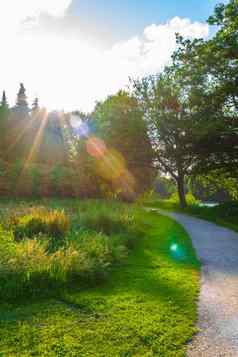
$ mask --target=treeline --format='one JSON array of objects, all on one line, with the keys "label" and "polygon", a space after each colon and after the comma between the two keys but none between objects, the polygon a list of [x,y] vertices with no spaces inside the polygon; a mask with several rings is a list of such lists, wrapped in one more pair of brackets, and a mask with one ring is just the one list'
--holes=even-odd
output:
[{"label": "treeline", "polygon": [[142,111],[139,107],[137,100],[127,93],[122,91],[103,102],[97,104],[94,112],[88,115],[78,112],[71,113],[55,112],[47,113],[46,109],[40,108],[37,97],[34,101],[32,108],[28,107],[25,86],[21,83],[17,98],[16,104],[13,108],[9,108],[5,91],[3,95],[0,110],[1,159],[0,166],[0,196],[46,197],[44,196],[73,197],[120,197],[128,200],[132,200],[151,186],[153,175],[152,159],[153,153]]}]

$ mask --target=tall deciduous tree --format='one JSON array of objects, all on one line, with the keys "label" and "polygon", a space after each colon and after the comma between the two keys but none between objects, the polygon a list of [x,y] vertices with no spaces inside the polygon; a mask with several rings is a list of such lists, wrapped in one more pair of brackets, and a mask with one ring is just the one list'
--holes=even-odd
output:
[{"label": "tall deciduous tree", "polygon": [[230,172],[230,175],[237,177],[238,155],[238,4],[236,0],[231,0],[227,5],[221,4],[216,6],[214,14],[208,19],[209,24],[219,26],[216,35],[208,41],[200,40],[189,41],[178,36],[179,49],[174,55],[174,62],[179,69],[185,86],[191,83],[193,87],[198,77],[205,79],[200,87],[200,97],[196,96],[200,107],[200,112],[210,125],[211,129],[201,142],[199,150],[201,155],[201,159],[198,166],[198,171],[202,173],[220,170]]},{"label": "tall deciduous tree", "polygon": [[[185,191],[185,180],[187,176],[191,175],[199,160],[199,149],[201,140],[207,133],[209,129],[199,110],[199,97],[200,93],[197,87],[189,85],[185,86],[181,85],[182,78],[178,68],[174,65],[163,70],[164,72],[156,76],[152,76],[139,80],[133,82],[134,92],[140,104],[144,111],[144,117],[148,124],[150,129],[150,136],[156,155],[154,163],[159,170],[165,174],[168,174],[176,181],[181,207],[187,206]],[[203,78],[198,78],[201,83]]]},{"label": "tall deciduous tree", "polygon": [[143,119],[143,113],[142,109],[139,105],[137,99],[124,91],[120,91],[118,94],[109,97],[103,102],[97,104],[93,117],[96,123],[98,132],[101,138],[105,141],[106,145],[116,150],[124,158],[128,170],[135,180],[135,190],[136,194],[143,192],[151,186],[153,174],[152,162],[153,152],[147,131],[146,123]]}]

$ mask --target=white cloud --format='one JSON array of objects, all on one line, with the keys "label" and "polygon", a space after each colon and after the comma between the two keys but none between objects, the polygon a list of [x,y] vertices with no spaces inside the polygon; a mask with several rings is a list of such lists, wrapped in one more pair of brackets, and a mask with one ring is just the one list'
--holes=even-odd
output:
[{"label": "white cloud", "polygon": [[27,19],[36,20],[41,13],[45,13],[54,16],[63,16],[65,12],[71,4],[72,0],[2,0],[0,6],[0,29],[7,31],[11,33],[16,33],[22,23]]},{"label": "white cloud", "polygon": [[[143,34],[114,45],[107,50],[87,44],[78,31],[77,37],[71,36],[66,30],[66,34],[63,38],[62,33],[33,31],[32,26],[37,27],[40,14],[46,13],[53,18],[65,15],[71,2],[70,0],[7,0],[0,3],[0,41],[4,41],[4,46],[0,58],[0,75],[2,88],[6,89],[10,99],[15,98],[19,82],[24,82],[30,96],[38,95],[42,104],[46,105],[52,108],[78,109],[91,110],[95,101],[115,92],[127,84],[129,76],[140,76],[159,71],[169,60],[172,53],[176,46],[175,33],[178,32],[186,37],[207,37],[209,30],[208,25],[176,17],[165,24],[151,25],[145,28]],[[26,31],[26,18],[28,26]]]}]

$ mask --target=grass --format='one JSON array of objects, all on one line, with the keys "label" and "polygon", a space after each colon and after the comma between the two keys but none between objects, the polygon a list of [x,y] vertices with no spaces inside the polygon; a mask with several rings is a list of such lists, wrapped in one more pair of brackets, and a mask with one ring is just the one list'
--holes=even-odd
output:
[{"label": "grass", "polygon": [[66,201],[58,201],[54,200],[31,204],[26,202],[6,204],[2,206],[2,225],[0,229],[0,299],[15,299],[23,296],[55,294],[55,291],[73,285],[79,286],[94,284],[98,281],[105,279],[114,265],[123,263],[136,241],[135,237],[140,235],[136,220],[136,209],[131,206],[116,202],[101,202],[97,201],[83,202],[70,200]]},{"label": "grass", "polygon": [[[195,322],[197,317],[196,302],[198,294],[199,264],[195,255],[190,239],[182,227],[169,218],[153,213],[138,210],[137,222],[140,226],[141,233],[124,264],[112,266],[108,278],[94,286],[76,286],[58,291],[54,297],[24,299],[13,303],[3,302],[0,308],[0,355],[5,357],[16,356],[84,356],[114,356],[136,356],[140,357],[145,356],[177,357],[185,356],[186,344],[192,337],[195,331]],[[79,203],[66,201],[62,203],[52,201],[47,203],[54,208],[64,206],[66,212],[71,210],[72,220],[78,215],[74,213],[79,209]],[[80,209],[87,211],[91,205],[86,201]],[[127,232],[127,236],[131,236],[131,242],[136,236],[135,232]],[[107,232],[112,231],[113,227],[104,222]],[[93,223],[95,229],[95,220],[87,221],[88,227]],[[113,212],[119,207],[115,204]],[[75,221],[74,229],[78,229]],[[93,205],[99,207],[100,203]]]},{"label": "grass", "polygon": [[175,211],[188,214],[198,218],[204,219],[224,227],[229,228],[237,232],[238,232],[238,202],[229,202],[225,203],[212,207],[199,206],[198,204],[189,205],[188,207],[183,209],[179,207],[179,204],[175,202],[171,202],[170,200],[157,200],[155,201],[147,202],[146,206],[157,208],[159,208],[170,211]]}]

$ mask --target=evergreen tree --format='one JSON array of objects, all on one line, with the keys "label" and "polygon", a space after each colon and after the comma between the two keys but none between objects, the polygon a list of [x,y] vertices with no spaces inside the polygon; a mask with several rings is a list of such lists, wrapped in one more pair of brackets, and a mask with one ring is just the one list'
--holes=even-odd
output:
[{"label": "evergreen tree", "polygon": [[36,97],[33,102],[32,105],[32,113],[35,113],[39,111],[39,99]]},{"label": "evergreen tree", "polygon": [[2,107],[8,108],[8,105],[6,95],[5,90],[4,90],[2,95],[1,106]]},{"label": "evergreen tree", "polygon": [[19,111],[23,113],[28,113],[29,111],[27,99],[25,87],[24,87],[23,83],[20,83],[20,87],[19,91],[17,95],[17,100],[16,105],[17,111]]},{"label": "evergreen tree", "polygon": [[1,159],[5,159],[6,155],[6,150],[8,145],[7,140],[7,132],[9,113],[10,113],[5,91],[3,91],[1,103],[0,101],[0,155]]}]

